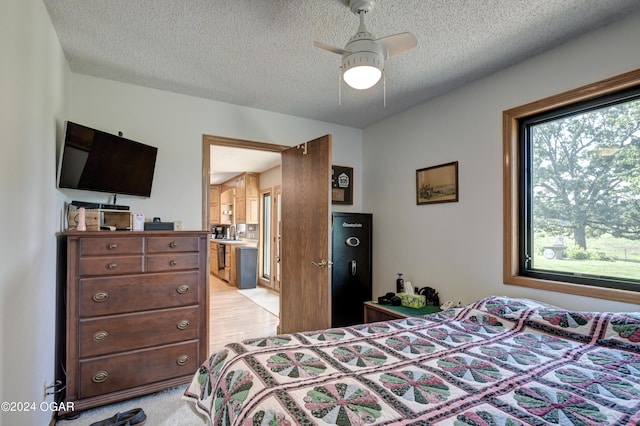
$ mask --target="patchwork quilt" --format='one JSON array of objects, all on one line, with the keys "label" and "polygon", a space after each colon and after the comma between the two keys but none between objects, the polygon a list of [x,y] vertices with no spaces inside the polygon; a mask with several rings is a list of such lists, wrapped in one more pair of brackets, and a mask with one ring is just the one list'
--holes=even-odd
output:
[{"label": "patchwork quilt", "polygon": [[274,336],[231,344],[211,355],[195,375],[183,398],[190,401],[216,425],[509,425],[640,425],[640,313],[605,313],[568,311],[529,300],[500,297],[489,297],[468,306],[426,316],[317,331]]}]

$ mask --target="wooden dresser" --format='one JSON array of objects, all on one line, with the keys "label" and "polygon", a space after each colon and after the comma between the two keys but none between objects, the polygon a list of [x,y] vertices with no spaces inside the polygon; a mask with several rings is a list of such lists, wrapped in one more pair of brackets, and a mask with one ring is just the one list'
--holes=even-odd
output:
[{"label": "wooden dresser", "polygon": [[170,231],[124,232],[72,232],[59,235],[59,256],[61,276],[59,280],[57,353],[58,379],[67,384],[62,401],[74,403],[74,410],[78,411],[153,392],[188,382],[207,356],[208,348],[207,324],[208,318],[208,254],[209,236],[208,232]]}]

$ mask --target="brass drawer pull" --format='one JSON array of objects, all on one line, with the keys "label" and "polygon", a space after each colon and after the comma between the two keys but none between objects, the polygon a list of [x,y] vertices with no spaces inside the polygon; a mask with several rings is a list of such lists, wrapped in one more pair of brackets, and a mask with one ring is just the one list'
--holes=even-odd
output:
[{"label": "brass drawer pull", "polygon": [[118,267],[118,264],[115,262],[108,264],[108,269],[112,270]]},{"label": "brass drawer pull", "polygon": [[178,246],[177,242],[173,241],[169,244],[170,249],[171,248],[176,248]]},{"label": "brass drawer pull", "polygon": [[110,334],[106,331],[99,331],[93,334],[93,340],[98,342],[101,341],[105,340],[109,335]]},{"label": "brass drawer pull", "polygon": [[108,245],[108,249],[110,250],[114,250],[118,248],[118,244],[116,243],[111,243]]},{"label": "brass drawer pull", "polygon": [[101,383],[107,380],[108,376],[108,372],[106,371],[97,371],[92,378],[92,381],[95,383]]},{"label": "brass drawer pull", "polygon": [[181,366],[187,365],[190,361],[190,359],[189,355],[188,355],[184,354],[186,355],[181,355],[176,361],[177,364]]},{"label": "brass drawer pull", "polygon": [[169,263],[169,265],[173,267],[177,265],[177,261],[175,260],[171,260]]},{"label": "brass drawer pull", "polygon": [[190,322],[187,320],[182,320],[178,322],[177,327],[178,329],[183,330],[187,329],[190,325]]},{"label": "brass drawer pull", "polygon": [[188,293],[190,289],[188,285],[183,285],[185,284],[181,285],[175,290],[180,294],[184,294]]},{"label": "brass drawer pull", "polygon": [[100,292],[96,292],[92,297],[92,299],[93,301],[98,303],[108,301],[106,300],[110,297],[109,296],[108,292],[102,291],[98,291]]}]

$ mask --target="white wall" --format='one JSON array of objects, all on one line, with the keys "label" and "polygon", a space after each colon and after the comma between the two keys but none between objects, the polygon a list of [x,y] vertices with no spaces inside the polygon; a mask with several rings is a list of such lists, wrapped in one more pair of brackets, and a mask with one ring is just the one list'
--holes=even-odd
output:
[{"label": "white wall", "polygon": [[281,166],[277,166],[261,173],[260,176],[259,185],[261,190],[268,189],[281,185],[282,181],[282,173]]},{"label": "white wall", "polygon": [[56,252],[55,234],[58,229],[58,214],[63,202],[55,190],[56,126],[55,118],[64,116],[67,80],[70,73],[42,0],[3,0],[0,4],[0,118],[0,133],[2,153],[0,157],[0,228],[3,242],[0,246],[2,265],[0,269],[0,401],[31,402],[37,404],[36,411],[11,413],[0,411],[0,425],[46,425],[51,417],[51,411],[40,410],[39,404],[43,401],[43,382],[52,383],[54,374],[54,351]]},{"label": "white wall", "polygon": [[[202,171],[202,136],[205,134],[293,146],[326,134],[332,134],[333,164],[353,166],[357,176],[356,185],[362,182],[362,131],[358,129],[187,96],[76,74],[72,74],[70,113],[66,119],[111,133],[123,132],[125,137],[159,148],[151,197],[147,199],[122,196],[118,196],[118,204],[130,205],[134,211],[144,213],[146,217],[161,217],[163,221],[182,220],[184,229],[201,229]],[[99,194],[83,191],[63,190],[69,199],[106,202],[111,201],[109,194]],[[362,186],[356,186],[353,211],[359,211],[362,204]]]},{"label": "white wall", "polygon": [[[520,105],[635,69],[640,66],[640,14],[625,21],[602,29],[513,67],[509,68],[372,126],[364,130],[364,209],[372,212],[374,219],[374,298],[394,289],[397,272],[405,273],[405,278],[420,287],[428,285],[437,289],[442,299],[469,302],[494,294],[534,298],[569,308],[601,310],[610,309],[637,310],[637,306],[563,294],[503,285],[502,280],[502,111]],[[459,202],[433,205],[415,205],[415,174],[418,169],[452,161],[459,161]]]}]

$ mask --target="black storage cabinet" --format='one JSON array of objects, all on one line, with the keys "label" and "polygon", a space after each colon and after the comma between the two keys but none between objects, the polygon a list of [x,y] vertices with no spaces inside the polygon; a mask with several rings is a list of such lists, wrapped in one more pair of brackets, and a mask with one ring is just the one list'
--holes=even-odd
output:
[{"label": "black storage cabinet", "polygon": [[332,327],[343,327],[364,323],[364,302],[372,300],[372,214],[362,213],[333,212],[332,225],[332,259],[333,263],[331,271],[332,277]]},{"label": "black storage cabinet", "polygon": [[257,260],[258,251],[257,247],[247,246],[236,247],[236,284],[238,289],[247,289],[256,288],[257,282],[257,270],[258,258]]}]

